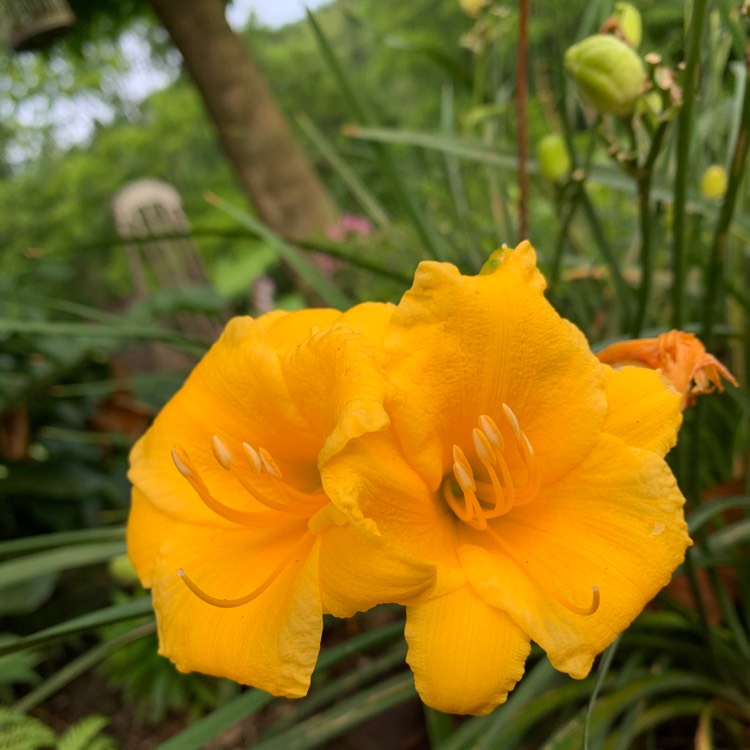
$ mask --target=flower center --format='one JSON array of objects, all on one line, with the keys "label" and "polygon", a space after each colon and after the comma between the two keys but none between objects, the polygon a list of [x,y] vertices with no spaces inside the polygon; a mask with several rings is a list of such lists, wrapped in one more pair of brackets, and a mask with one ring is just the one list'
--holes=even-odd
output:
[{"label": "flower center", "polygon": [[[521,430],[517,417],[508,405],[502,403],[503,416],[513,437],[512,445],[506,446],[501,430],[493,419],[486,414],[479,417],[478,424],[472,431],[472,443],[476,460],[473,467],[462,448],[454,444],[452,474],[445,477],[442,484],[442,494],[447,504],[459,520],[478,530],[486,530],[488,521],[506,514],[515,506],[526,504],[536,496],[541,484],[533,447],[525,433]],[[510,453],[516,453],[523,467],[522,478],[512,476],[506,456]]]},{"label": "flower center", "polygon": [[[214,435],[211,440],[212,453],[218,464],[233,476],[249,496],[268,511],[242,511],[224,504],[213,495],[195,467],[186,451],[179,444],[172,448],[172,459],[177,469],[190,484],[205,505],[214,513],[224,519],[242,526],[250,526],[257,522],[270,520],[268,510],[291,514],[304,518],[310,517],[328,500],[322,490],[309,493],[299,491],[283,481],[282,471],[269,452],[262,447],[254,448],[246,442],[241,443],[242,459],[238,461],[232,451],[219,437]],[[205,592],[189,578],[183,569],[178,570],[178,575],[193,593],[207,603],[217,607],[230,608],[247,604],[265,591],[292,561],[298,558],[300,549],[309,541],[305,532],[292,550],[267,577],[261,584],[248,594],[236,599],[220,599]]]}]

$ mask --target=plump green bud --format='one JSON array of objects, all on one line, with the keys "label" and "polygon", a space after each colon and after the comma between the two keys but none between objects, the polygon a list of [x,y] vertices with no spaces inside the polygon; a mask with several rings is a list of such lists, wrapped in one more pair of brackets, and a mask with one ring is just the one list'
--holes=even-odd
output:
[{"label": "plump green bud", "polygon": [[541,176],[551,181],[556,181],[562,178],[570,170],[571,160],[564,139],[558,134],[548,134],[541,139],[537,145],[536,152]]},{"label": "plump green bud", "polygon": [[726,171],[721,165],[712,165],[707,168],[703,174],[700,185],[701,194],[708,199],[719,199],[725,194],[727,186],[727,176]]},{"label": "plump green bud", "polygon": [[138,577],[133,566],[127,556],[123,554],[110,559],[108,566],[109,572],[113,579],[122,585],[132,585],[138,582]]},{"label": "plump green bud", "polygon": [[613,114],[623,117],[632,115],[636,102],[643,91],[646,78],[646,74],[641,59],[629,45],[613,36],[605,34],[598,34],[586,38],[568,49],[565,54],[564,61],[565,71],[573,80],[582,99],[601,114]]},{"label": "plump green bud", "polygon": [[641,16],[639,12],[632,4],[625,2],[619,2],[615,4],[613,16],[617,21],[625,39],[635,50],[640,46],[642,36],[642,27]]}]

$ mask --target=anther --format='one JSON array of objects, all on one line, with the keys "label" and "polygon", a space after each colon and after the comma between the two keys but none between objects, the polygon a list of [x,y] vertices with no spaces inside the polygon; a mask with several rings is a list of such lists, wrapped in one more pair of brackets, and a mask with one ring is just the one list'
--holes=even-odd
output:
[{"label": "anther", "polygon": [[506,417],[512,428],[516,438],[520,440],[520,428],[518,420],[516,416],[512,410],[507,404],[503,403],[502,408],[504,412]]},{"label": "anther", "polygon": [[477,428],[473,428],[472,434],[473,444],[478,457],[482,461],[495,465],[497,460],[495,453],[487,437],[484,432]]},{"label": "anther", "polygon": [[180,473],[186,478],[190,479],[192,475],[190,468],[186,464],[179,455],[177,450],[177,446],[173,446],[171,450],[171,454],[173,462]]},{"label": "anther", "polygon": [[282,472],[268,451],[261,447],[258,451],[263,466],[270,475],[278,479],[282,479]]},{"label": "anther", "polygon": [[455,461],[453,467],[454,475],[460,486],[465,493],[468,489],[473,493],[476,489],[476,484],[471,472],[471,469],[461,462]]},{"label": "anther", "polygon": [[486,436],[490,443],[496,446],[502,451],[504,447],[504,442],[500,431],[496,423],[487,415],[481,415],[479,418],[479,425],[482,431]]},{"label": "anther", "polygon": [[217,461],[225,470],[229,470],[233,462],[233,457],[231,452],[227,446],[222,442],[218,436],[214,435],[211,440],[211,445],[213,453]]},{"label": "anther", "polygon": [[240,511],[225,505],[214,497],[203,480],[193,467],[187,454],[180,446],[176,445],[172,448],[172,458],[180,473],[184,476],[206,506],[217,515],[231,522],[241,525],[247,525],[256,522],[262,515],[256,512],[250,512]]},{"label": "anther", "polygon": [[242,448],[243,452],[250,464],[255,468],[256,472],[260,474],[262,470],[262,464],[260,456],[256,450],[246,442],[242,442]]}]

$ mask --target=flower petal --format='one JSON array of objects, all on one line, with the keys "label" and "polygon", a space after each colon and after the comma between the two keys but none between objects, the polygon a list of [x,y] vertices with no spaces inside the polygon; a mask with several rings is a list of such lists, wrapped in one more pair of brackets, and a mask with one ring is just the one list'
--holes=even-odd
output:
[{"label": "flower petal", "polygon": [[434,495],[400,451],[397,439],[391,431],[386,429],[377,433],[373,432],[351,442],[321,467],[321,476],[325,490],[334,505],[355,524],[387,540],[387,544],[439,568],[436,592],[445,592],[463,584],[465,579],[456,553],[456,544],[460,534],[459,523],[447,508],[435,501]]},{"label": "flower petal", "polygon": [[[682,511],[684,500],[666,463],[654,453],[632,449],[614,436],[603,434],[593,452],[577,469],[552,486],[543,488],[534,503],[515,509],[493,526],[494,540],[485,532],[459,551],[468,578],[485,601],[508,612],[515,622],[547,652],[554,667],[579,679],[587,675],[594,659],[640,612],[645,605],[669,580],[673,570],[682,562],[689,541]],[[592,588],[599,587],[600,602],[595,614],[574,613],[573,608],[586,609],[592,602]]]},{"label": "flower petal", "polygon": [[[280,695],[299,697],[306,693],[318,653],[322,626],[322,613],[317,580],[317,554],[313,550],[314,539],[303,526],[259,531],[214,529],[175,523],[169,537],[163,544],[153,572],[153,597],[159,633],[160,653],[172,660],[182,672],[195,671],[226,677]],[[296,548],[295,555],[258,597],[244,605],[231,608],[218,607],[204,601],[186,586],[176,572],[184,567],[194,583],[210,596],[229,599],[241,597],[271,577],[287,555]]]},{"label": "flower petal", "polygon": [[425,704],[443,712],[461,714],[485,714],[504,701],[524,672],[524,664],[530,650],[529,638],[505,613],[488,605],[477,596],[470,586],[464,586],[448,594],[407,608],[406,638],[409,646],[407,660],[414,674],[416,689]]},{"label": "flower petal", "polygon": [[680,408],[681,396],[658,372],[639,367],[625,367],[618,369],[604,366],[608,409],[603,431],[615,435],[632,447],[650,450],[662,456],[674,446],[682,419]]},{"label": "flower petal", "polygon": [[319,579],[324,612],[340,617],[349,617],[360,611],[364,611],[380,603],[394,603],[407,604],[428,592],[434,585],[436,576],[435,567],[404,554],[375,535],[356,528],[347,522],[346,517],[329,504],[312,520],[319,537]]},{"label": "flower petal", "polygon": [[472,277],[462,276],[452,264],[430,262],[420,263],[412,289],[405,294],[391,320],[391,333],[385,342],[392,361],[388,368],[398,392],[392,402],[392,418],[406,454],[431,487],[436,488],[451,462],[452,445],[471,446],[471,432],[480,416],[487,413],[499,425],[504,424],[502,403],[511,407],[534,448],[544,483],[555,480],[588,454],[600,430],[606,409],[601,368],[580,331],[561,318],[544,298],[533,249],[526,242],[513,251],[505,250],[496,271]]},{"label": "flower petal", "polygon": [[132,491],[130,511],[126,535],[127,539],[128,556],[143,586],[149,589],[152,585],[152,575],[163,541],[174,523],[174,519],[165,514],[158,511],[153,504],[149,502],[144,493],[134,487]]}]

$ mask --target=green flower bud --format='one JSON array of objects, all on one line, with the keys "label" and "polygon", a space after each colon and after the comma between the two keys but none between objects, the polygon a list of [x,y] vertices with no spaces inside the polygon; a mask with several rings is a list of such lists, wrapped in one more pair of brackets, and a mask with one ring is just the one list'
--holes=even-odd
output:
[{"label": "green flower bud", "polygon": [[562,178],[570,170],[571,160],[564,139],[559,134],[548,134],[541,139],[537,145],[536,153],[541,176],[551,181],[556,181]]},{"label": "green flower bud", "polygon": [[127,555],[122,554],[112,558],[108,564],[108,570],[113,579],[122,585],[132,585],[138,582],[138,577]]},{"label": "green flower bud", "polygon": [[611,35],[598,34],[586,38],[568,49],[564,57],[565,72],[572,78],[581,97],[598,112],[602,114],[610,113],[623,117],[632,115],[636,102],[644,90],[646,75],[641,59],[630,46]]},{"label": "green flower bud", "polygon": [[639,48],[642,37],[642,27],[641,16],[639,12],[632,4],[625,2],[617,2],[614,7],[614,12],[613,16],[617,21],[626,41],[635,49]]},{"label": "green flower bud", "polygon": [[707,168],[703,174],[700,185],[701,194],[708,199],[719,199],[725,194],[727,186],[727,176],[726,171],[721,165],[712,165]]}]

